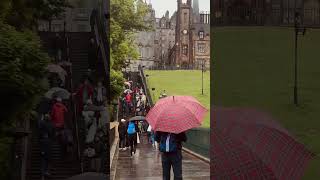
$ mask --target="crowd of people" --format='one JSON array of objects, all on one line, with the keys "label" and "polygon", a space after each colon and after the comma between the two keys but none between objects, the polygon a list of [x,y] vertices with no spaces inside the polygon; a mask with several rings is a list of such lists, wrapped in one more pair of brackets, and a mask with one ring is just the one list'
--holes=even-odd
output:
[{"label": "crowd of people", "polygon": [[133,120],[133,121],[122,119],[121,118],[121,122],[120,122],[118,127],[119,139],[119,145],[120,151],[124,151],[129,150],[130,156],[131,156],[136,153],[136,149],[138,144],[142,141],[142,136],[147,135],[149,144],[152,144],[153,147],[157,147],[157,146],[154,139],[154,132],[149,124],[145,121]]},{"label": "crowd of people", "polygon": [[73,95],[76,99],[78,119],[80,120],[80,131],[85,135],[83,140],[80,140],[84,142],[84,147],[83,156],[88,158],[92,161],[95,161],[95,167],[91,167],[91,169],[95,168],[102,172],[106,162],[106,157],[103,156],[107,150],[108,145],[106,139],[107,139],[106,135],[108,130],[107,125],[108,121],[107,102],[106,93],[107,93],[106,89],[103,85],[102,81],[98,81],[95,87],[91,85],[90,79],[86,78],[80,85],[76,91]]},{"label": "crowd of people", "polygon": [[[61,148],[61,156],[62,160],[72,160],[73,158],[75,126],[74,121],[69,117],[72,117],[72,111],[70,98],[75,99],[76,108],[78,113],[75,120],[78,121],[80,128],[85,135],[84,144],[85,142],[85,149],[82,155],[92,158],[99,157],[101,161],[100,165],[101,171],[106,159],[101,156],[107,149],[106,137],[108,129],[107,127],[108,119],[108,115],[106,107],[106,88],[103,86],[102,81],[98,81],[96,87],[92,86],[88,78],[86,78],[77,89],[70,97],[66,98],[66,96],[60,97],[61,92],[56,92],[51,94],[50,97],[44,96],[38,106],[38,129],[41,157],[41,171],[42,179],[51,175],[49,171],[49,165],[51,158],[51,146],[53,142],[58,142]],[[63,89],[64,85],[55,83],[50,84],[51,89],[55,88],[66,93],[69,91]]]},{"label": "crowd of people", "polygon": [[[174,180],[182,180],[182,142],[186,142],[187,138],[184,132],[177,134],[165,132],[156,131],[145,121],[129,119],[134,116],[145,116],[149,112],[150,108],[147,102],[146,96],[144,95],[143,88],[138,86],[132,89],[132,82],[128,81],[124,93],[122,97],[122,110],[124,117],[119,124],[118,128],[119,138],[119,147],[120,151],[125,151],[129,150],[131,158],[135,153],[139,143],[144,135],[148,136],[147,137],[148,144],[152,145],[155,149],[161,152],[162,161],[163,179],[168,180],[170,179],[170,174],[171,168],[173,168],[174,176]],[[159,99],[167,97],[165,90],[160,93]]]},{"label": "crowd of people", "polygon": [[132,81],[127,81],[126,85],[124,86],[124,90],[120,100],[121,102],[121,106],[123,117],[129,117],[133,115],[138,116],[145,116],[147,111],[148,111],[149,106],[147,103],[147,99],[145,94],[143,88],[138,85],[133,88]]}]

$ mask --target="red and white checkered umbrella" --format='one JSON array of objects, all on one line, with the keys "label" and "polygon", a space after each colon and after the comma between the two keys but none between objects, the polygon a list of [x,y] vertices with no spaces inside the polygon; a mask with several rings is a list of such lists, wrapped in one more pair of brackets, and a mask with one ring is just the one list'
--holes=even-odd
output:
[{"label": "red and white checkered umbrella", "polygon": [[177,134],[196,127],[200,126],[203,120],[205,115],[208,111],[205,107],[200,104],[196,99],[190,96],[170,96],[159,100],[153,108],[149,112],[146,117],[146,119],[148,122],[154,129],[156,131],[168,132]]}]

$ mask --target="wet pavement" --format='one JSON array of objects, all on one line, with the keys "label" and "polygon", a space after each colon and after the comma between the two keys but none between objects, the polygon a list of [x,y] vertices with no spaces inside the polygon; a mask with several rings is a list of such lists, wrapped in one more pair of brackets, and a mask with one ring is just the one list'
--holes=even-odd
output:
[{"label": "wet pavement", "polygon": [[[123,151],[119,150],[118,160],[116,170],[116,180],[162,180],[162,176],[161,155],[159,151],[146,142],[146,136],[144,136],[141,143],[137,147],[136,153],[130,158],[129,150]],[[199,180],[197,179],[205,180],[210,180],[210,167],[209,163],[207,163],[187,153],[183,152],[183,180]],[[172,177],[171,179],[173,180],[173,172],[171,172]]]}]

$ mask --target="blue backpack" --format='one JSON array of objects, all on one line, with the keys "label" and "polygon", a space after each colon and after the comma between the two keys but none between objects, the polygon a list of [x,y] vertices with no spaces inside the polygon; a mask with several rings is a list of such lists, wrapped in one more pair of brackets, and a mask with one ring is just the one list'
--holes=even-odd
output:
[{"label": "blue backpack", "polygon": [[136,133],[135,124],[131,122],[130,122],[128,127],[127,132],[130,136],[131,135],[135,133]]},{"label": "blue backpack", "polygon": [[159,148],[160,152],[176,152],[177,150],[177,144],[176,135],[174,134],[168,133],[167,136],[163,136],[163,134],[160,139],[160,143]]}]

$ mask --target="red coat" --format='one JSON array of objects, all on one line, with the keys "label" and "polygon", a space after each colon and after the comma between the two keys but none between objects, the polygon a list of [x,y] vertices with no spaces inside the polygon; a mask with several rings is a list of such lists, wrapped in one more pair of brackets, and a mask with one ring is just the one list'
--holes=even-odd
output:
[{"label": "red coat", "polygon": [[131,94],[128,93],[125,98],[127,103],[130,103],[132,99],[132,98]]},{"label": "red coat", "polygon": [[63,127],[64,125],[64,118],[66,111],[67,113],[67,107],[66,109],[65,105],[60,102],[58,102],[54,104],[52,108],[51,115],[51,119],[55,127]]},{"label": "red coat", "polygon": [[83,109],[84,103],[85,103],[87,102],[83,102],[83,96],[84,88],[87,88],[88,95],[91,99],[93,97],[93,93],[94,91],[92,86],[90,85],[85,86],[83,83],[77,90],[76,92],[77,98],[78,113],[81,113]]}]

